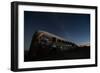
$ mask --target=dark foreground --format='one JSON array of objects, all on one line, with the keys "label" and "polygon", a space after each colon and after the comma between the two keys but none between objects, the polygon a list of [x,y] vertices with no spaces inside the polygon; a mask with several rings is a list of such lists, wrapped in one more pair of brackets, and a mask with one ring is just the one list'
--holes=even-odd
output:
[{"label": "dark foreground", "polygon": [[27,51],[23,52],[25,53],[24,56],[24,60],[25,62],[32,61],[41,61],[54,60],[62,60],[75,59],[85,59],[90,58],[90,47],[85,46],[83,47],[79,47],[72,50],[68,50],[64,51],[63,52],[54,50],[52,51],[51,52],[49,55],[45,55],[41,57],[41,55],[39,55],[36,57],[34,57],[30,59],[28,54],[30,53]]}]

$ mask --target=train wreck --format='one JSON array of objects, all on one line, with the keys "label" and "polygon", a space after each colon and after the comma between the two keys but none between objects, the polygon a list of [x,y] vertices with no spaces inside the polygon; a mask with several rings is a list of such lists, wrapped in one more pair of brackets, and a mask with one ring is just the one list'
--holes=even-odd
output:
[{"label": "train wreck", "polygon": [[44,31],[39,31],[35,32],[32,38],[31,45],[30,46],[29,55],[28,53],[30,60],[36,59],[40,60],[38,59],[45,59],[46,57],[46,59],[51,57],[55,58],[54,57],[64,56],[64,52],[67,51],[73,50],[74,49],[78,47],[75,43],[69,41],[63,38],[48,32]]}]

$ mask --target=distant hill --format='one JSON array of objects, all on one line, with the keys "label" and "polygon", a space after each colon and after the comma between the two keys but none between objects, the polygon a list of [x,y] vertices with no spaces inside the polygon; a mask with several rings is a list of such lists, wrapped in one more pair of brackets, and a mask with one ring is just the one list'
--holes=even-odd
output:
[{"label": "distant hill", "polygon": [[86,43],[85,43],[78,45],[82,47],[83,46],[90,46],[90,42]]}]

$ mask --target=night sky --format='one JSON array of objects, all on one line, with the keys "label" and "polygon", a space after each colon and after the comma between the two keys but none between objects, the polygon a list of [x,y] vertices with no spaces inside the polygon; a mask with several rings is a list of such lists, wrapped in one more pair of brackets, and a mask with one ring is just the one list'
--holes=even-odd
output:
[{"label": "night sky", "polygon": [[90,42],[90,15],[88,14],[78,14],[62,13],[58,13],[42,12],[36,12],[28,11],[24,11],[24,46],[25,50],[29,50],[30,44],[31,44],[32,36],[33,35],[35,31],[40,30],[46,31],[57,35],[64,38],[72,41],[76,43],[77,44],[87,43]]}]

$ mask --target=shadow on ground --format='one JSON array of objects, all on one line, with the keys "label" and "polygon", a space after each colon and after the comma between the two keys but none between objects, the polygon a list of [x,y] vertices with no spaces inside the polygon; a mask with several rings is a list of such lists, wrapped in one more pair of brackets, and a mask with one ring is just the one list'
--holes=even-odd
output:
[{"label": "shadow on ground", "polygon": [[50,51],[48,54],[46,54],[42,53],[47,51],[43,50],[38,51],[38,54],[35,56],[30,58],[29,53],[29,51],[24,51],[24,60],[25,62],[32,61],[41,61],[54,60],[63,60],[76,59],[85,59],[90,58],[90,47],[88,46],[82,46],[84,47],[73,48],[75,49],[67,50],[63,51],[57,50],[57,48]]}]

